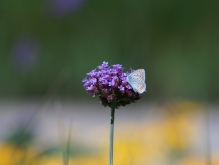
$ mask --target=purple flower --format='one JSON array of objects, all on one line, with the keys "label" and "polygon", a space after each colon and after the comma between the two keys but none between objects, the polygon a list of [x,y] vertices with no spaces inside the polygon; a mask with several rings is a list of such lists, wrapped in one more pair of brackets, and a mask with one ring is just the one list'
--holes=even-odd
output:
[{"label": "purple flower", "polygon": [[99,79],[99,83],[100,81],[103,85],[107,85],[108,83],[108,82],[105,78],[101,77]]},{"label": "purple flower", "polygon": [[93,70],[90,72],[86,74],[91,77],[95,77],[96,73],[96,72],[97,71]]},{"label": "purple flower", "polygon": [[36,65],[39,53],[39,46],[35,39],[32,37],[28,35],[22,35],[17,39],[12,47],[11,56],[12,54],[11,59],[13,64],[16,70],[18,70],[22,72],[26,72],[32,70]]},{"label": "purple flower", "polygon": [[108,102],[112,102],[114,98],[114,95],[112,94],[110,95],[108,95],[107,98]]},{"label": "purple flower", "polygon": [[50,12],[49,13],[55,16],[62,17],[69,14],[74,11],[75,11],[83,6],[84,2],[84,0],[47,0],[47,4],[48,8],[46,9]]},{"label": "purple flower", "polygon": [[125,87],[121,85],[118,87],[118,88],[121,93],[124,93],[125,91]]},{"label": "purple flower", "polygon": [[92,91],[93,89],[93,85],[89,86],[85,88],[89,91]]},{"label": "purple flower", "polygon": [[127,73],[122,73],[121,76],[121,78],[126,78],[127,77]]},{"label": "purple flower", "polygon": [[97,81],[97,79],[95,78],[93,78],[89,81],[94,85],[95,85]]},{"label": "purple flower", "polygon": [[120,75],[118,76],[122,75],[123,68],[122,65],[118,64],[114,64],[116,65],[113,65],[113,69],[117,72],[117,75]]},{"label": "purple flower", "polygon": [[102,65],[98,66],[98,69],[101,70],[105,70],[109,69],[108,64],[109,63],[104,61]]},{"label": "purple flower", "polygon": [[126,95],[127,93],[128,97],[131,97],[132,96],[132,92],[130,90],[126,90]]},{"label": "purple flower", "polygon": [[[126,85],[127,90],[128,89],[132,89],[133,88],[129,85]],[[127,81],[127,83],[128,83],[128,82]]]},{"label": "purple flower", "polygon": [[104,88],[103,90],[102,88],[102,93],[105,95],[109,95],[110,91],[110,89],[108,89]]},{"label": "purple flower", "polygon": [[98,70],[95,69],[88,73],[87,72],[87,77],[82,80],[84,88],[85,88],[86,92],[93,96],[99,96],[99,99],[102,105],[111,107],[112,102],[116,100],[116,105],[117,109],[120,106],[124,106],[133,102],[134,102],[142,97],[141,96],[138,92],[137,94],[128,83],[126,79],[129,73],[130,72],[124,73],[123,70],[124,68],[119,64],[112,65],[112,67],[108,66],[108,62],[104,61],[102,65],[98,66]]},{"label": "purple flower", "polygon": [[108,62],[105,62],[105,60],[101,66],[106,69],[110,68],[108,66]]},{"label": "purple flower", "polygon": [[128,83],[125,79],[123,82],[122,80],[122,85],[125,86],[127,86]]},{"label": "purple flower", "polygon": [[117,70],[113,69],[111,71],[111,75],[116,76],[117,76],[117,75],[119,72]]},{"label": "purple flower", "polygon": [[109,86],[114,87],[115,85],[116,84],[114,79],[113,79],[109,82]]},{"label": "purple flower", "polygon": [[86,83],[88,81],[85,77],[82,81],[84,83]]}]

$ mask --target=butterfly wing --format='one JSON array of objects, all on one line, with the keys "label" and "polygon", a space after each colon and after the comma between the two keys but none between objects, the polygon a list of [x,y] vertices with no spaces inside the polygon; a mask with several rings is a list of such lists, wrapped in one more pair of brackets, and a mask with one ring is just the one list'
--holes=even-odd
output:
[{"label": "butterfly wing", "polygon": [[135,84],[137,83],[135,82],[134,78],[130,75],[127,76],[127,81],[133,89],[136,93],[137,92]]},{"label": "butterfly wing", "polygon": [[145,70],[143,69],[139,69],[133,72],[129,75],[127,76],[127,80],[128,82],[132,87],[134,91],[139,93],[139,94],[143,93],[146,89],[145,78]]},{"label": "butterfly wing", "polygon": [[145,81],[145,70],[143,69],[140,69],[136,70],[129,75],[129,76],[134,77],[138,77],[142,80]]},{"label": "butterfly wing", "polygon": [[144,81],[142,81],[139,79],[140,80],[135,80],[133,81],[133,85],[132,85],[135,92],[138,92],[139,94],[143,93],[146,89],[146,83],[145,85]]}]

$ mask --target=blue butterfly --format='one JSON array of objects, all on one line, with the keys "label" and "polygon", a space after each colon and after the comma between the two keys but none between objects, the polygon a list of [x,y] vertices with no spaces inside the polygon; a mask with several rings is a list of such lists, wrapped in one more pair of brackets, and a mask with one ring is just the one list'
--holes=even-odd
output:
[{"label": "blue butterfly", "polygon": [[127,76],[127,78],[126,78],[129,84],[130,84],[134,91],[139,93],[140,94],[146,91],[145,75],[145,70],[143,69],[140,69],[136,70]]}]

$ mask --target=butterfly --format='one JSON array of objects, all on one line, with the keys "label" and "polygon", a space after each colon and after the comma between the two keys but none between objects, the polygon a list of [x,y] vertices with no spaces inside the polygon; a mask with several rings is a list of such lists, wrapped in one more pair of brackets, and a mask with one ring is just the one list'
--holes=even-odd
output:
[{"label": "butterfly", "polygon": [[129,84],[130,84],[134,91],[139,93],[140,94],[144,92],[145,92],[146,88],[145,77],[145,70],[143,69],[140,69],[136,70],[127,76],[127,78],[126,78]]}]

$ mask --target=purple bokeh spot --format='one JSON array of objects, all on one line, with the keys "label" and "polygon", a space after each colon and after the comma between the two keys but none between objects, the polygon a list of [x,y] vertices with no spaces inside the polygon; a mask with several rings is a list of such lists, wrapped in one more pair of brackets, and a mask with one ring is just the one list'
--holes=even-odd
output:
[{"label": "purple bokeh spot", "polygon": [[57,16],[61,16],[61,17],[66,15],[76,10],[82,6],[84,2],[84,0],[49,0],[49,5],[48,3],[49,9],[49,11],[52,15]]},{"label": "purple bokeh spot", "polygon": [[36,63],[37,57],[39,50],[38,45],[34,38],[25,36],[22,36],[17,39],[12,47],[12,62],[15,68],[20,70],[22,71],[26,71],[30,70],[34,67]]}]

